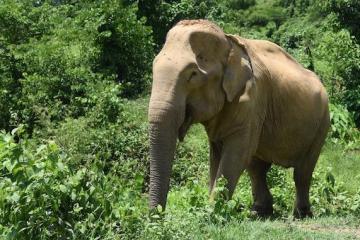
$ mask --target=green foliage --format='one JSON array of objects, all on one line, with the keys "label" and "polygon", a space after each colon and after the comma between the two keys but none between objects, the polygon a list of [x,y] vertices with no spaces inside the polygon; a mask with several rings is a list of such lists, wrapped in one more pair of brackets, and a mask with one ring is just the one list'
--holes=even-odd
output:
[{"label": "green foliage", "polygon": [[221,239],[242,235],[252,239],[263,237],[265,232],[270,238],[352,238],[357,235],[338,232],[328,233],[306,230],[307,221],[293,222],[291,216],[295,194],[292,173],[279,167],[272,167],[267,179],[274,199],[275,220],[262,222],[253,220],[249,210],[252,203],[250,180],[246,173],[241,178],[232,200],[226,201],[225,179],[219,179],[213,202],[208,200],[208,143],[202,127],[192,127],[184,143],[178,145],[174,161],[167,211],[148,215],[147,198],[149,174],[147,120],[146,113],[148,99],[126,100],[146,93],[149,84],[151,64],[154,54],[163,44],[168,30],[180,19],[206,18],[216,22],[227,32],[247,37],[272,40],[290,52],[299,62],[319,75],[328,90],[331,102],[331,130],[328,141],[315,171],[310,195],[317,226],[328,219],[347,228],[359,226],[360,208],[359,170],[360,122],[360,91],[359,2],[355,0],[256,0],[173,0],[159,1],[110,0],[94,1],[57,0],[23,1],[0,0],[0,128],[8,131],[0,133],[0,238],[11,239]]},{"label": "green foliage", "polygon": [[246,9],[250,7],[255,5],[256,3],[256,1],[254,0],[231,0],[227,2],[227,6],[231,9],[239,10],[242,9]]},{"label": "green foliage", "polygon": [[330,168],[327,169],[321,169],[313,174],[314,183],[312,187],[312,191],[313,195],[312,199],[316,208],[317,206],[319,216],[326,215],[336,215],[340,216],[354,213],[355,214],[360,214],[360,192],[353,194],[349,194],[344,187],[343,183],[336,183],[335,177],[332,173]]},{"label": "green foliage", "polygon": [[100,44],[100,56],[98,70],[108,75],[116,74],[117,82],[123,83],[124,87],[123,96],[128,97],[136,96],[142,93],[149,83],[149,69],[150,71],[153,55],[153,42],[151,36],[152,32],[150,28],[144,26],[144,19],[137,20],[136,13],[137,9],[133,7],[124,8],[118,1],[108,0],[105,8],[103,3],[97,5],[98,9],[106,8],[103,10],[103,17],[104,21],[98,27],[99,34],[97,37],[97,43]]},{"label": "green foliage", "polygon": [[351,110],[355,115],[355,120],[357,124],[359,124],[360,100],[360,89],[359,85],[360,69],[360,46],[354,42],[354,39],[347,30],[341,30],[340,32],[334,33],[329,32],[320,39],[320,43],[314,52],[319,60],[318,67],[319,74],[323,77],[328,87],[330,96],[336,101],[344,103],[350,111]]},{"label": "green foliage", "polygon": [[286,22],[280,26],[278,30],[274,32],[273,37],[274,41],[284,48],[301,63],[304,67],[309,68],[314,68],[313,58],[311,50],[314,44],[313,40],[317,33],[319,26],[308,25],[308,18],[298,18],[296,19],[291,19]]},{"label": "green foliage", "polygon": [[315,6],[319,9],[321,13],[325,14],[334,13],[338,16],[339,21],[343,26],[347,28],[358,38],[360,37],[360,28],[358,23],[360,20],[360,2],[356,0],[326,0],[324,1],[320,0],[315,1]]},{"label": "green foliage", "polygon": [[284,12],[282,8],[277,7],[273,6],[273,7],[259,5],[250,9],[250,13],[247,18],[248,25],[251,26],[265,26],[270,22],[274,22],[278,27],[284,20]]},{"label": "green foliage", "polygon": [[12,239],[18,239],[79,238],[94,239],[99,237],[108,238],[118,237],[123,235],[130,236],[136,232],[137,225],[141,222],[141,212],[132,210],[136,204],[137,208],[145,203],[139,198],[129,201],[131,197],[139,196],[142,182],[138,180],[132,183],[132,190],[124,187],[128,184],[110,173],[106,175],[95,166],[74,168],[67,164],[69,160],[67,155],[62,152],[58,145],[51,141],[34,148],[31,141],[23,140],[16,144],[11,135],[1,133],[0,138],[0,180],[0,218],[1,237]]},{"label": "green foliage", "polygon": [[63,122],[52,132],[47,135],[53,135],[54,141],[63,148],[64,153],[72,160],[68,162],[69,166],[76,168],[83,166],[95,166],[106,174],[111,172],[124,179],[130,182],[135,181],[140,177],[146,179],[142,184],[142,191],[147,190],[149,165],[148,158],[148,146],[147,125],[137,119],[138,116],[131,112],[125,101],[120,101],[115,95],[111,95],[110,92],[106,92],[104,97],[99,96],[100,103],[84,117],[73,119],[70,118]]},{"label": "green foliage", "polygon": [[[0,62],[0,95],[1,107],[0,128],[9,130],[20,123],[26,124],[30,132],[34,129],[39,121],[44,115],[53,121],[59,121],[68,116],[74,117],[83,116],[92,105],[91,101],[94,85],[101,83],[111,85],[111,82],[121,84],[121,96],[130,97],[140,95],[148,85],[148,79],[153,53],[153,46],[150,29],[144,25],[144,21],[136,17],[136,8],[132,6],[124,7],[119,1],[107,0],[97,3],[57,3],[50,1],[39,2],[35,5],[29,3],[6,1],[0,7],[1,30],[0,35],[0,59],[5,60]],[[16,30],[21,34],[13,34]]]},{"label": "green foliage", "polygon": [[193,19],[206,18],[210,17],[214,15],[221,15],[220,8],[218,5],[219,0],[215,1],[209,0],[173,0],[165,1],[159,0],[151,1],[143,0],[139,0],[138,4],[139,10],[138,14],[140,17],[145,16],[147,20],[146,23],[153,28],[153,32],[154,40],[157,45],[157,49],[159,49],[165,41],[166,34],[170,28],[174,25],[179,21],[183,19]]},{"label": "green foliage", "polygon": [[[187,236],[206,235],[206,227],[210,225],[221,226],[233,221],[244,222],[251,218],[250,209],[252,201],[249,176],[243,175],[232,200],[226,202],[226,183],[220,179],[216,191],[215,202],[209,202],[207,183],[208,179],[207,160],[208,156],[207,141],[202,129],[198,127],[191,129],[185,143],[179,146],[173,169],[172,189],[168,198],[168,207],[165,215],[155,215],[148,218],[147,197],[148,163],[147,126],[139,116],[143,115],[142,107],[133,102],[115,100],[116,91],[105,91],[96,106],[108,105],[117,111],[110,111],[103,107],[95,108],[84,117],[73,119],[69,118],[54,129],[39,133],[34,140],[24,138],[24,128],[18,128],[11,134],[0,133],[0,226],[2,237],[13,239],[23,239],[30,236],[37,239],[58,238],[90,238],[161,239],[165,238],[182,239]],[[316,216],[347,215],[360,216],[358,188],[353,186],[349,189],[346,184],[336,181],[341,171],[337,173],[321,164],[314,175],[311,197]],[[291,173],[281,168],[272,168],[267,179],[274,198],[276,217],[287,217],[292,211],[295,194]],[[117,112],[117,121],[113,122],[108,114]],[[325,156],[329,165],[335,152]],[[352,159],[348,157],[347,162],[359,161],[355,154]],[[344,154],[341,147],[338,154]]]},{"label": "green foliage", "polygon": [[190,129],[190,136],[186,136],[186,140],[184,143],[178,144],[174,161],[173,168],[173,173],[171,179],[171,183],[174,185],[186,185],[190,181],[195,180],[197,175],[202,174],[207,172],[208,164],[208,157],[209,147],[207,142],[201,139],[206,138],[204,131],[199,125]]},{"label": "green foliage", "polygon": [[330,104],[330,108],[331,130],[330,135],[333,142],[337,142],[342,141],[346,143],[351,144],[355,146],[360,143],[360,136],[358,131],[356,130],[352,115],[348,110],[341,105],[338,105]]}]

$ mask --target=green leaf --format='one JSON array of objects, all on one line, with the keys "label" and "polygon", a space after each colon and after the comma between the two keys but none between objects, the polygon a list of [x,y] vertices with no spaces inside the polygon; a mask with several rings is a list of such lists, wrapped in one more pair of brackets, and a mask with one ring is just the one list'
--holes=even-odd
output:
[{"label": "green leaf", "polygon": [[64,193],[68,192],[67,191],[67,187],[65,185],[61,184],[59,186],[60,191]]},{"label": "green leaf", "polygon": [[11,195],[10,200],[11,201],[14,203],[18,203],[18,202],[20,199],[20,195],[16,192],[15,192]]}]

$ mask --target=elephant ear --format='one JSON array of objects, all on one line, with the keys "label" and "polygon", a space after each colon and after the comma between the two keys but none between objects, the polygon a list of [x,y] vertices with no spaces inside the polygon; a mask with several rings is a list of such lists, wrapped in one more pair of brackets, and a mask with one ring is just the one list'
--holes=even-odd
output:
[{"label": "elephant ear", "polygon": [[222,85],[226,95],[228,101],[232,102],[237,95],[240,94],[239,102],[249,100],[249,93],[253,85],[253,79],[254,75],[250,57],[249,57],[245,41],[239,37],[232,35],[226,35],[231,47],[228,58],[224,73]]}]

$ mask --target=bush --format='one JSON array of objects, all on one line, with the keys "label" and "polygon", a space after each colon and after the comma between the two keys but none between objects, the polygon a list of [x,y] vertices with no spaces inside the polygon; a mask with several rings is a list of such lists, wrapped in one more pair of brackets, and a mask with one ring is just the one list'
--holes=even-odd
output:
[{"label": "bush", "polygon": [[176,0],[162,1],[158,0],[154,1],[140,0],[138,3],[139,12],[138,10],[138,16],[141,17],[145,16],[147,20],[146,24],[152,27],[153,31],[154,40],[156,44],[156,49],[159,50],[162,46],[165,41],[165,38],[168,31],[174,25],[179,21],[185,19],[194,19],[214,17],[214,16],[221,15],[221,5],[219,0],[215,1],[207,0],[203,1],[199,0]]},{"label": "bush", "polygon": [[330,97],[339,102],[344,104],[347,108],[355,114],[355,122],[359,127],[360,111],[360,89],[359,85],[360,73],[360,65],[358,64],[360,60],[360,47],[354,41],[353,37],[345,29],[338,32],[328,32],[320,39],[320,43],[314,51],[315,55],[318,60],[317,67],[319,73],[322,77],[329,90]]},{"label": "bush", "polygon": [[[308,68],[313,68],[320,75],[331,95],[331,134],[312,178],[311,201],[315,216],[360,216],[360,194],[358,186],[357,165],[360,136],[353,121],[359,119],[359,53],[357,25],[346,19],[356,19],[357,7],[355,1],[329,0],[318,6],[321,1],[300,1],[276,0],[259,2],[251,0],[212,1],[186,0],[152,1],[117,0],[91,1],[59,0],[25,1],[0,0],[0,128],[8,131],[20,125],[10,133],[0,132],[0,238],[9,239],[176,239],[195,238],[205,234],[204,238],[212,238],[208,232],[209,225],[220,229],[231,220],[237,225],[251,217],[250,209],[252,202],[250,179],[246,173],[242,175],[232,200],[227,201],[222,197],[227,194],[224,178],[219,180],[216,191],[218,195],[214,202],[208,201],[208,139],[200,127],[191,128],[185,142],[178,145],[174,160],[166,213],[148,213],[147,198],[149,176],[148,145],[148,127],[146,119],[147,98],[134,101],[127,100],[143,93],[147,88],[154,45],[158,49],[162,45],[167,30],[181,18],[211,18],[230,33],[239,33],[247,37],[272,39],[284,47]],[[291,215],[295,193],[292,172],[279,167],[272,167],[267,178],[274,200],[275,218],[281,221]],[[285,13],[294,17],[288,19]]]},{"label": "bush", "polygon": [[0,129],[5,129],[9,131],[19,123],[16,121],[18,109],[18,100],[21,96],[21,84],[20,79],[24,76],[21,70],[22,64],[14,55],[14,47],[17,45],[28,42],[29,38],[38,38],[43,34],[49,32],[49,24],[46,24],[49,20],[47,13],[49,8],[45,7],[39,11],[39,9],[32,9],[32,3],[23,1],[21,2],[10,1],[6,0],[1,2],[0,9],[0,91]]},{"label": "bush", "polygon": [[99,237],[104,238],[112,238],[124,235],[129,237],[140,231],[139,224],[141,224],[145,203],[140,197],[142,186],[142,177],[137,177],[133,180],[129,179],[124,176],[118,177],[117,167],[105,174],[102,168],[97,168],[96,164],[83,166],[70,163],[72,159],[54,142],[50,141],[36,147],[28,140],[20,140],[19,144],[15,143],[12,135],[0,133],[0,187],[1,191],[0,198],[0,222],[1,236],[10,239],[76,238],[95,239]]},{"label": "bush", "polygon": [[330,134],[329,134],[333,142],[340,142],[352,145],[353,144],[360,143],[360,135],[358,131],[355,126],[354,119],[353,121],[353,116],[346,108],[341,105],[337,104],[330,104],[330,109],[331,129]]},{"label": "bush", "polygon": [[[114,82],[122,85],[121,97],[132,97],[142,93],[149,83],[149,75],[153,53],[153,45],[150,28],[145,27],[142,19],[138,20],[135,13],[137,8],[131,6],[123,7],[120,1],[107,0],[100,3],[69,3],[48,1],[40,2],[36,5],[10,1],[6,1],[0,8],[0,16],[5,22],[0,39],[0,60],[0,73],[2,74],[0,92],[1,119],[0,128],[10,130],[12,126],[25,123],[30,133],[38,124],[39,120],[45,116],[55,123],[67,117],[76,117],[83,116],[90,106],[91,94],[97,94],[90,89],[100,82],[107,84]],[[19,28],[28,34],[20,35],[16,39],[12,36],[13,30]],[[9,13],[9,9],[15,9],[14,13]]]},{"label": "bush", "polygon": [[244,10],[249,8],[250,7],[255,5],[256,3],[256,1],[254,0],[232,0],[227,2],[227,6],[231,9],[234,9],[238,10],[242,9]]},{"label": "bush", "polygon": [[[231,220],[241,221],[252,217],[249,210],[252,202],[250,181],[247,175],[243,174],[232,201],[226,201],[220,197],[214,203],[209,202],[207,192],[207,141],[197,128],[191,130],[186,142],[178,150],[175,165],[173,169],[172,189],[169,194],[166,216],[153,216],[147,219],[147,196],[142,193],[147,192],[146,185],[148,171],[147,152],[147,124],[139,125],[139,115],[131,113],[128,104],[119,103],[119,120],[114,123],[98,122],[95,115],[89,114],[88,118],[69,119],[53,132],[53,140],[43,140],[41,145],[37,141],[23,139],[21,128],[14,130],[12,134],[0,133],[0,223],[1,237],[12,239],[37,238],[91,238],[160,239],[167,236],[176,236],[181,239],[209,224],[221,225]],[[317,216],[327,216],[331,214],[343,215],[350,214],[359,216],[360,193],[348,193],[342,183],[336,182],[332,170],[320,166],[315,170],[311,193],[314,211]],[[276,216],[281,217],[288,216],[292,210],[295,194],[292,176],[289,171],[276,167],[269,172],[268,180],[274,199]],[[220,179],[217,188],[218,195],[226,194],[225,183]]]},{"label": "bush", "polygon": [[[140,175],[148,179],[149,164],[148,157],[148,137],[147,124],[137,120],[135,115],[131,114],[126,108],[126,101],[118,101],[118,99],[106,92],[104,93],[110,97],[107,101],[105,97],[97,99],[100,101],[92,111],[88,112],[86,116],[76,119],[69,118],[63,122],[54,130],[48,133],[53,139],[63,150],[71,160],[67,163],[74,168],[78,168],[84,166],[96,166],[106,174],[111,172],[122,178],[131,182]],[[143,191],[147,188],[147,182],[144,182]],[[111,98],[117,101],[107,104]]]},{"label": "bush", "polygon": [[255,26],[253,25],[262,26],[266,26],[270,21],[275,22],[278,27],[284,20],[284,12],[282,8],[273,6],[270,9],[269,5],[268,7],[264,6],[265,7],[255,7],[249,10],[250,12],[247,19],[249,27],[250,26]]},{"label": "bush", "polygon": [[142,19],[137,20],[136,14],[137,9],[132,6],[125,8],[117,1],[109,0],[106,5],[98,3],[97,7],[103,11],[103,21],[98,27],[99,33],[97,37],[97,42],[100,46],[100,54],[99,65],[96,69],[106,75],[115,75],[118,82],[123,84],[123,97],[132,97],[137,96],[142,93],[149,86],[150,72],[154,55],[153,49],[154,45],[151,35],[153,31],[148,27],[144,26],[146,20]]},{"label": "bush", "polygon": [[314,5],[317,7],[318,11],[323,14],[327,14],[334,13],[337,15],[341,25],[350,30],[355,37],[360,38],[360,29],[359,24],[357,24],[360,20],[360,2],[356,0],[316,0]]}]

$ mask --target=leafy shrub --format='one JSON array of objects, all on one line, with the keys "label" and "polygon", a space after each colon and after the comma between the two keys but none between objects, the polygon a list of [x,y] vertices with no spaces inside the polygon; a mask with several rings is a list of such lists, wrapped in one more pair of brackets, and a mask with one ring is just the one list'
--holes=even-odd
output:
[{"label": "leafy shrub", "polygon": [[344,183],[337,183],[334,176],[331,171],[331,168],[325,168],[315,171],[313,176],[312,197],[313,204],[316,209],[319,216],[330,215],[340,215],[354,214],[356,215],[360,213],[360,192],[354,193],[356,194],[351,194],[344,189]]},{"label": "leafy shrub", "polygon": [[334,13],[337,15],[340,22],[343,26],[347,28],[359,39],[360,33],[360,28],[358,24],[357,24],[360,20],[359,15],[360,17],[360,5],[359,1],[355,0],[317,0],[314,4],[321,13],[325,14]]},{"label": "leafy shrub", "polygon": [[[70,119],[55,131],[54,141],[45,141],[39,145],[34,141],[21,139],[21,129],[15,130],[12,135],[0,133],[0,229],[3,236],[11,239],[34,238],[126,238],[160,239],[171,236],[181,239],[209,224],[221,225],[230,220],[241,221],[252,217],[249,210],[252,202],[250,181],[246,174],[243,175],[232,200],[226,202],[221,195],[226,193],[224,180],[219,180],[217,187],[218,197],[215,202],[209,202],[207,192],[207,150],[202,151],[200,147],[206,144],[206,138],[193,135],[199,131],[195,129],[188,137],[189,145],[185,145],[180,148],[174,168],[174,182],[168,198],[168,208],[164,217],[147,218],[147,198],[143,193],[145,189],[147,161],[146,127],[139,127],[136,121],[126,121],[136,117],[126,107],[122,107],[119,114],[124,118],[119,122],[106,124],[104,128],[95,128],[90,118]],[[341,183],[336,182],[331,170],[319,166],[314,173],[311,198],[316,216],[327,216],[331,214],[344,215],[348,214],[359,215],[360,193],[348,193]],[[276,167],[269,172],[268,180],[274,199],[276,216],[288,216],[292,210],[295,195],[292,177],[289,171]],[[18,139],[18,144],[13,140],[16,135]]]},{"label": "leafy shrub", "polygon": [[360,58],[360,47],[354,41],[352,37],[347,30],[342,30],[334,33],[333,32],[329,32],[322,37],[318,46],[314,52],[319,60],[318,67],[318,71],[323,78],[330,92],[330,96],[336,100],[341,102],[347,106],[349,110],[355,113],[355,121],[358,126],[360,108],[359,107],[359,91],[360,93],[359,84],[360,68],[359,64]]},{"label": "leafy shrub", "polygon": [[360,141],[360,135],[355,126],[352,114],[344,107],[342,105],[336,104],[330,104],[330,108],[331,130],[330,135],[331,137],[333,142],[344,142],[348,144],[354,144]]},{"label": "leafy shrub", "polygon": [[283,13],[284,15],[283,9],[278,7],[272,7],[270,8],[265,6],[263,7],[255,7],[251,9],[247,19],[249,26],[253,26],[255,25],[262,26],[266,26],[270,21],[275,22],[278,27],[284,20]]},{"label": "leafy shrub", "polygon": [[[105,173],[112,172],[118,176],[131,182],[140,175],[148,179],[149,164],[148,157],[148,147],[147,124],[141,123],[126,116],[127,112],[124,111],[124,103],[120,101],[119,105],[114,105],[120,108],[118,114],[117,120],[113,123],[109,122],[106,115],[102,118],[104,109],[96,107],[94,111],[89,113],[88,117],[83,117],[76,119],[68,119],[64,122],[52,133],[56,142],[61,146],[63,150],[72,160],[67,163],[75,168],[86,166],[91,166],[95,165]],[[147,187],[147,180],[143,186],[143,192]]]},{"label": "leafy shrub", "polygon": [[250,7],[255,5],[256,1],[254,0],[231,0],[227,2],[227,4],[229,8],[238,10],[242,9],[246,9]]},{"label": "leafy shrub", "polygon": [[207,18],[213,16],[221,15],[221,7],[218,1],[204,0],[206,1],[196,0],[175,0],[163,1],[159,0],[153,1],[139,0],[138,5],[139,10],[138,13],[139,17],[145,16],[147,20],[147,25],[152,26],[154,39],[157,49],[160,49],[162,45],[165,41],[166,34],[170,28],[174,25],[179,21],[185,19],[192,19]]},{"label": "leafy shrub", "polygon": [[[326,151],[314,173],[310,196],[315,216],[345,215],[360,216],[360,193],[356,182],[359,177],[355,171],[360,136],[353,121],[359,122],[359,57],[357,13],[358,9],[356,1],[338,0],[316,1],[301,0],[297,1],[280,0],[264,1],[241,0],[223,1],[174,0],[164,1],[105,0],[100,2],[64,0],[22,1],[0,0],[0,128],[9,131],[20,123],[26,124],[10,133],[0,132],[0,238],[13,239],[67,239],[185,239],[205,234],[208,226],[221,227],[229,221],[238,223],[251,217],[250,210],[252,202],[250,179],[245,172],[241,178],[232,200],[226,202],[222,195],[226,195],[225,180],[220,178],[216,191],[219,197],[213,202],[208,201],[208,145],[206,135],[197,128],[192,128],[185,142],[178,146],[174,162],[167,212],[148,216],[147,197],[149,174],[147,126],[145,112],[147,100],[128,101],[124,97],[136,97],[147,89],[154,44],[156,49],[161,47],[168,29],[181,18],[208,18],[216,22],[228,32],[248,37],[271,39],[283,46],[306,67],[314,69],[322,78],[331,95],[331,151]],[[275,217],[283,219],[291,215],[295,194],[292,173],[279,167],[273,167],[266,178],[274,198]],[[351,185],[338,181],[348,179],[349,172],[352,176]],[[333,170],[324,165],[332,165],[332,161],[337,161]],[[206,234],[205,239],[214,237]]]},{"label": "leafy shrub", "polygon": [[[153,52],[153,44],[150,29],[144,25],[144,21],[136,17],[136,8],[132,5],[125,7],[119,1],[107,0],[100,3],[93,3],[41,1],[36,4],[26,4],[21,2],[5,1],[0,8],[0,19],[5,20],[2,30],[0,40],[0,60],[0,73],[2,74],[0,91],[1,109],[1,117],[0,128],[9,130],[20,123],[26,124],[30,133],[37,126],[40,119],[44,116],[55,122],[62,120],[66,116],[76,117],[84,115],[91,105],[92,94],[97,94],[91,88],[100,82],[107,84],[114,82],[122,85],[121,97],[132,97],[142,93],[148,85],[149,74]],[[19,34],[16,39],[12,36],[13,30],[19,28],[19,32],[29,32],[23,35]]]},{"label": "leafy shrub", "polygon": [[116,75],[118,82],[123,84],[123,96],[128,97],[133,97],[142,93],[149,84],[149,77],[153,55],[153,43],[151,35],[153,31],[148,27],[144,26],[146,20],[142,19],[137,20],[136,12],[137,10],[133,5],[125,8],[117,1],[107,0],[105,7],[103,3],[96,5],[103,13],[103,21],[98,27],[99,34],[97,37],[97,42],[100,46],[101,53],[97,70],[108,75]]},{"label": "leafy shrub", "polygon": [[26,43],[30,37],[37,38],[45,32],[48,32],[49,27],[47,23],[49,19],[47,14],[48,10],[45,6],[42,10],[45,14],[42,16],[41,11],[31,11],[32,3],[28,2],[2,1],[0,8],[0,90],[0,129],[5,129],[9,131],[18,124],[16,121],[18,107],[18,100],[21,96],[21,83],[22,73],[19,68],[23,65],[14,55],[14,44]]},{"label": "leafy shrub", "polygon": [[304,67],[309,68],[314,60],[311,54],[312,49],[314,44],[313,40],[319,28],[324,28],[320,25],[318,26],[310,25],[307,18],[300,18],[295,19],[291,19],[287,21],[283,24],[276,30],[272,36],[273,40],[277,43],[284,48],[301,63]]},{"label": "leafy shrub", "polygon": [[140,230],[142,212],[139,208],[136,212],[134,206],[144,208],[144,202],[139,198],[142,186],[142,180],[137,180],[129,183],[126,178],[120,178],[112,174],[106,174],[95,165],[73,168],[68,164],[69,159],[54,142],[48,142],[37,147],[33,147],[31,141],[21,140],[18,144],[14,142],[12,135],[1,133],[0,138],[0,180],[1,195],[0,200],[0,222],[1,236],[10,239],[21,239],[34,238],[38,239],[53,238],[85,238],[89,239],[119,237],[125,234],[128,238]]},{"label": "leafy shrub", "polygon": [[52,22],[54,15],[51,14],[51,7],[49,4],[45,4],[41,7],[35,7],[34,3],[30,1],[19,1],[3,0],[0,6],[0,20],[1,38],[8,44],[18,44],[25,43],[31,38],[37,38],[41,37],[44,33],[49,33],[50,28],[53,26],[54,22]]}]

